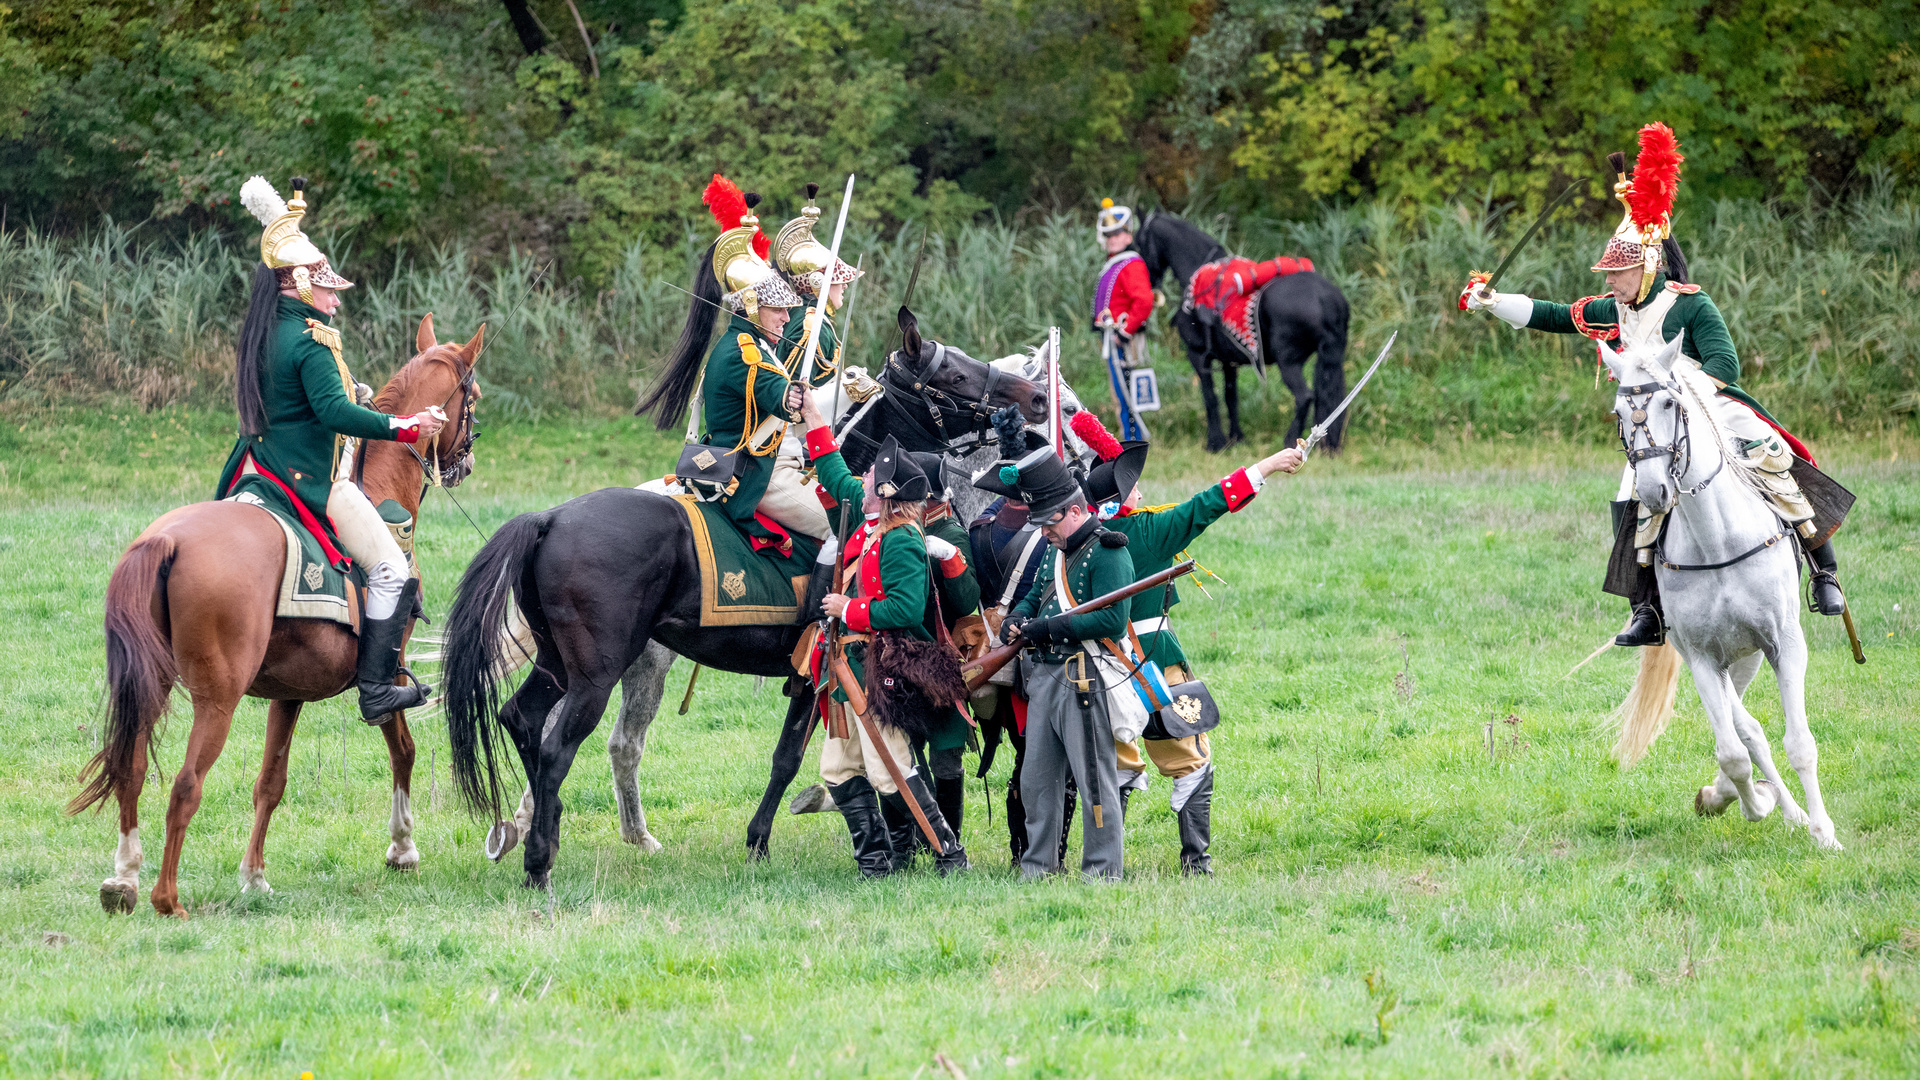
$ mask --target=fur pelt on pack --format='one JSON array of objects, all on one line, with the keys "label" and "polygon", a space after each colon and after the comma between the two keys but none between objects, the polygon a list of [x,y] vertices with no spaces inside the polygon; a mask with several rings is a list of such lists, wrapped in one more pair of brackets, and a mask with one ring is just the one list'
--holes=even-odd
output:
[{"label": "fur pelt on pack", "polygon": [[961,657],[949,643],[922,640],[898,631],[875,631],[866,659],[867,693],[875,721],[896,728],[916,742],[928,738],[945,712],[967,698],[968,692],[961,674]]}]

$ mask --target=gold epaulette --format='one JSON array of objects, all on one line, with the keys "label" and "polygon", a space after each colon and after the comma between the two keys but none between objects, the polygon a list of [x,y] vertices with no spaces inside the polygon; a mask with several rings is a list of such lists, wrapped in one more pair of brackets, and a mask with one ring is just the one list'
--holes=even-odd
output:
[{"label": "gold epaulette", "polygon": [[355,399],[354,381],[349,370],[345,364],[342,351],[342,336],[337,328],[310,317],[306,319],[307,332],[313,339],[328,348],[334,359],[343,385],[343,389],[350,402]]}]

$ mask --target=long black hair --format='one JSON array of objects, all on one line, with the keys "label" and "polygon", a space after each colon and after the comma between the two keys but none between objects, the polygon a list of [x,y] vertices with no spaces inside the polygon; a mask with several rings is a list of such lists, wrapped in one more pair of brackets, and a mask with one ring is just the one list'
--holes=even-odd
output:
[{"label": "long black hair", "polygon": [[263,393],[266,374],[265,353],[277,316],[280,290],[276,273],[263,263],[257,263],[252,276],[249,304],[236,347],[235,391],[241,429],[244,434],[258,435],[266,432],[267,422]]},{"label": "long black hair", "polygon": [[676,426],[688,405],[702,369],[724,293],[712,267],[714,245],[709,245],[701,254],[693,283],[691,308],[679,336],[668,357],[665,372],[642,394],[635,408],[636,415],[653,414],[657,429],[664,431]]}]

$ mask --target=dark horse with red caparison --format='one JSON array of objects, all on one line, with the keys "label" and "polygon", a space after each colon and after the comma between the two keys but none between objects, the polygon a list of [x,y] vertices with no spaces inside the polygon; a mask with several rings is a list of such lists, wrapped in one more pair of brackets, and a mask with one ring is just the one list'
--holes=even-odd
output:
[{"label": "dark horse with red caparison", "polygon": [[[701,578],[685,512],[664,495],[632,488],[606,488],[507,522],[482,548],[465,573],[447,620],[443,686],[454,776],[468,805],[497,819],[503,810],[502,761],[509,741],[525,774],[530,801],[523,862],[527,887],[546,887],[556,857],[561,809],[559,791],[582,741],[598,726],[614,687],[627,680],[620,723],[609,739],[617,792],[631,790],[632,774],[674,653],[721,671],[784,678],[803,625],[701,627]],[[903,348],[889,355],[878,377],[887,394],[842,438],[851,469],[864,472],[880,439],[891,433],[910,449],[929,451],[960,447],[988,432],[991,411],[1012,404],[1035,422],[1045,416],[1046,395],[1032,384],[922,336],[910,312],[899,312]],[[764,857],[777,803],[798,770],[815,711],[812,688],[794,679],[768,786],[747,831],[749,857]],[[660,383],[679,388],[657,417],[668,424],[685,409],[705,350],[682,349]],[[522,661],[509,628],[509,605],[516,606],[535,642],[531,669],[518,689],[501,701],[500,678]],[[648,838],[637,802],[621,796],[622,837],[643,846]]]},{"label": "dark horse with red caparison", "polygon": [[[1262,291],[1257,310],[1264,365],[1277,368],[1295,400],[1295,410],[1284,441],[1289,446],[1313,424],[1336,409],[1346,393],[1344,368],[1350,311],[1346,298],[1332,281],[1311,270],[1274,278]],[[1215,451],[1242,440],[1237,369],[1249,360],[1227,333],[1177,306],[1170,317],[1199,379],[1208,425],[1207,450]],[[1188,221],[1165,211],[1148,212],[1135,237],[1134,248],[1142,255],[1155,288],[1169,270],[1185,290],[1198,268],[1231,255],[1217,240]],[[1228,427],[1222,428],[1219,400],[1213,387],[1212,360],[1220,360]],[[1337,419],[1324,444],[1328,451],[1339,449],[1345,416]],[[1317,356],[1312,388],[1308,388],[1304,369],[1309,356]]]},{"label": "dark horse with red caparison", "polygon": [[[106,592],[107,711],[105,744],[82,772],[83,789],[68,807],[70,813],[117,799],[120,827],[114,874],[101,885],[101,902],[109,913],[135,909],[143,861],[137,814],[157,726],[178,684],[191,694],[193,717],[183,762],[168,795],[162,868],[150,898],[159,914],[187,917],[177,885],[187,826],[200,805],[205,779],[226,744],[235,710],[244,695],[270,700],[261,771],[254,790],[254,824],[238,870],[242,890],[266,890],[264,847],[267,828],[286,786],[291,740],[303,703],[331,698],[355,686],[358,645],[352,630],[332,621],[275,617],[287,550],[286,534],[268,510],[241,502],[206,501],[171,510],[148,527],[126,550],[112,574]],[[472,407],[481,394],[472,377],[484,331],[463,345],[436,343],[430,314],[419,325],[416,354],[374,399],[376,409],[401,416],[440,406],[455,419],[416,451],[400,442],[363,441],[358,464],[363,489],[374,505],[391,498],[416,517],[423,494],[423,459],[451,463],[446,482],[456,483],[471,471]],[[418,867],[409,794],[416,747],[402,712],[380,727],[388,745],[394,785],[388,865],[396,870]]]}]

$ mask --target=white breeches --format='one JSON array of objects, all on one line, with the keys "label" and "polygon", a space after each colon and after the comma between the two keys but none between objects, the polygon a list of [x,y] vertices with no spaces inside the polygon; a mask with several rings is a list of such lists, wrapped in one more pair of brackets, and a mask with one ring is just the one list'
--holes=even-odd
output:
[{"label": "white breeches", "polygon": [[[864,726],[856,717],[848,716],[852,737],[847,739],[827,738],[823,740],[820,766],[822,778],[829,785],[839,785],[857,775],[865,775],[876,791],[882,795],[895,793],[897,787]],[[912,776],[916,769],[906,737],[894,727],[876,724],[887,752],[905,776]]]},{"label": "white breeches", "polygon": [[756,509],[791,530],[819,540],[831,533],[829,518],[812,485],[803,478],[803,441],[790,430],[782,440],[767,488]]},{"label": "white breeches", "polygon": [[368,585],[365,617],[379,621],[391,617],[397,608],[400,592],[408,576],[406,558],[388,527],[362,491],[348,479],[333,483],[326,508],[326,513],[345,552],[365,568]]}]

